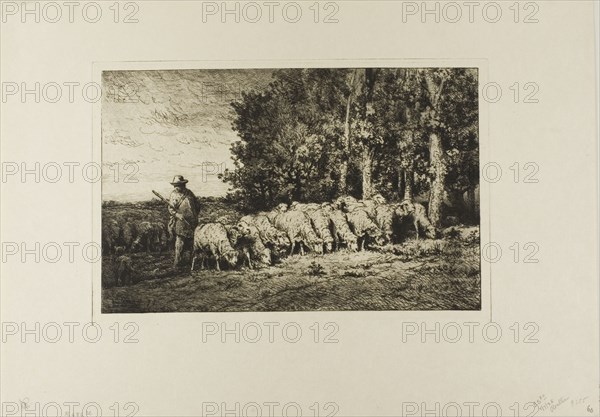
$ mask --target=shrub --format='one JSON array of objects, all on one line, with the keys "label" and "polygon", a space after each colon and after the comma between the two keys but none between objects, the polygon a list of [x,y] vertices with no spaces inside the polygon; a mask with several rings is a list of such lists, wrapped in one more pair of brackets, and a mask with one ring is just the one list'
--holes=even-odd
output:
[{"label": "shrub", "polygon": [[309,276],[318,276],[325,275],[325,271],[322,265],[314,261],[309,265],[308,270],[308,272],[307,272]]}]

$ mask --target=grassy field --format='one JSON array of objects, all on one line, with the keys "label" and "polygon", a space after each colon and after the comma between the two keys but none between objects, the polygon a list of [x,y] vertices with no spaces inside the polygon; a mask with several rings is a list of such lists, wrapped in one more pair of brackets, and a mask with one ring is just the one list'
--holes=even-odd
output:
[{"label": "grassy field", "polygon": [[[125,217],[135,221],[167,221],[169,216],[167,206],[161,201],[154,199],[154,200],[136,203],[120,203],[109,201],[104,203],[102,207],[102,213],[103,219],[109,220],[113,219],[118,220]],[[201,208],[198,219],[200,223],[213,222],[218,221],[228,223],[233,222],[244,214],[238,211],[232,204],[225,201],[221,198],[202,197],[198,199]]]},{"label": "grassy field", "polygon": [[198,270],[190,273],[189,269],[177,270],[172,268],[173,253],[152,254],[140,253],[131,255],[136,271],[136,284],[117,288],[112,281],[112,258],[103,259],[102,313],[268,311],[385,310],[479,310],[481,305],[479,228],[457,226],[445,230],[443,240],[407,240],[403,244],[386,246],[377,251],[368,251],[353,253],[343,251],[322,255],[294,255],[273,266],[258,270],[245,269],[224,271]]}]

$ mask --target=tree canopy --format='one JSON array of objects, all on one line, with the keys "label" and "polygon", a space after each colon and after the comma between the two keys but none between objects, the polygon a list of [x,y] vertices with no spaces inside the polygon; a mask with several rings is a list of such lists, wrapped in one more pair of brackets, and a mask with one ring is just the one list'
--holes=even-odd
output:
[{"label": "tree canopy", "polygon": [[232,103],[235,114],[233,127],[240,139],[231,146],[234,169],[225,171],[221,178],[232,186],[230,195],[249,209],[267,209],[281,202],[300,201],[327,201],[345,194],[365,199],[379,192],[391,201],[422,195],[429,197],[429,211],[439,218],[443,199],[456,199],[468,192],[472,193],[479,182],[478,151],[478,82],[476,69],[456,68],[359,68],[353,69],[286,69],[275,71],[272,82],[262,90],[243,94],[241,99]]}]

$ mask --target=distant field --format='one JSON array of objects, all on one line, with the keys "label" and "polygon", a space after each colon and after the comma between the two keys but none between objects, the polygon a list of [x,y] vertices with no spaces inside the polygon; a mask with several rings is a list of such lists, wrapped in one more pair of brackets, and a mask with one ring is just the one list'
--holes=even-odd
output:
[{"label": "distant field", "polygon": [[[150,220],[157,220],[168,221],[169,215],[166,204],[158,200],[153,200],[149,201],[136,203],[117,203],[109,201],[104,203],[102,207],[102,213],[103,219],[114,219],[120,216],[127,216],[139,221]],[[199,198],[200,207],[199,222],[212,222],[222,220],[233,221],[243,215],[232,206],[220,198]],[[167,198],[170,196],[166,195],[163,197]]]},{"label": "distant field", "polygon": [[369,310],[478,310],[481,306],[479,231],[477,227],[458,227],[446,229],[446,238],[437,240],[408,240],[402,244],[385,246],[381,251],[367,251],[356,253],[343,251],[322,255],[309,254],[305,256],[294,255],[273,266],[258,270],[203,271],[175,270],[171,267],[173,256],[171,252],[160,254],[131,254],[139,282],[128,287],[114,287],[112,279],[112,260],[107,256],[103,261],[102,313],[266,311]]}]

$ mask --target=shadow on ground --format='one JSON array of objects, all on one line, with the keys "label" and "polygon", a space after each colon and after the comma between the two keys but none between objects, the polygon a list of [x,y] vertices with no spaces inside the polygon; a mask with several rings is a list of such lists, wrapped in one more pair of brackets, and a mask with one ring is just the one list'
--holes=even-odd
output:
[{"label": "shadow on ground", "polygon": [[480,253],[478,227],[457,227],[442,240],[408,240],[402,244],[385,246],[379,250],[354,253],[342,251],[323,255],[294,255],[273,266],[257,270],[203,271],[176,270],[172,268],[172,253],[131,255],[135,268],[136,284],[115,288],[112,276],[112,260],[108,256],[103,262],[102,313],[185,312],[284,311],[401,310],[479,310],[481,305]]}]

